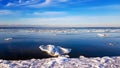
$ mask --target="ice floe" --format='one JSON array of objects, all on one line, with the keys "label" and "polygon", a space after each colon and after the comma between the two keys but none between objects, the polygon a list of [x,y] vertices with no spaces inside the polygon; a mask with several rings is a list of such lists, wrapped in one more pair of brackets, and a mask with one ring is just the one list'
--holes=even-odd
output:
[{"label": "ice floe", "polygon": [[6,38],[3,40],[8,41],[14,39],[12,38]]},{"label": "ice floe", "polygon": [[98,33],[97,35],[100,37],[106,37],[108,35],[104,33]]},{"label": "ice floe", "polygon": [[107,32],[109,30],[101,29],[94,29],[90,31],[93,32],[102,32],[100,33],[104,32]]},{"label": "ice floe", "polygon": [[120,32],[120,28],[118,29],[112,29],[106,28],[108,29],[95,29],[97,28],[91,29],[86,28],[82,29],[71,28],[73,29],[70,28],[66,29],[65,28],[59,29],[55,28],[57,29],[11,29],[13,30],[9,29],[0,29],[0,32],[20,32],[33,33],[35,32],[46,33],[46,32],[60,34],[77,34],[83,32],[97,33],[113,33],[118,32],[119,33]]},{"label": "ice floe", "polygon": [[114,44],[112,43],[108,43],[109,46],[114,46]]},{"label": "ice floe", "polygon": [[40,50],[45,52],[52,56],[59,56],[70,53],[71,51],[71,49],[61,47],[61,46],[50,45],[46,45],[45,47],[45,45],[41,45],[40,47],[39,45]]}]

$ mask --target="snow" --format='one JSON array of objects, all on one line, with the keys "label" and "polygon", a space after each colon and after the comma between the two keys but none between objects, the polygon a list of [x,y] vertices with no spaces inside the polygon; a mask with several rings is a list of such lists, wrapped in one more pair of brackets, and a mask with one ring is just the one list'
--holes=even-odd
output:
[{"label": "snow", "polygon": [[74,58],[58,57],[50,58],[42,59],[38,59],[22,60],[0,60],[0,68],[120,68],[120,56],[112,57],[101,57],[101,58],[99,57],[89,58],[82,56],[79,57],[81,58]]},{"label": "snow", "polygon": [[71,52],[71,49],[61,47],[61,46],[50,45],[46,45],[45,47],[45,45],[41,45],[40,47],[39,45],[40,50],[45,52],[52,56],[60,56],[64,54],[67,54]]}]

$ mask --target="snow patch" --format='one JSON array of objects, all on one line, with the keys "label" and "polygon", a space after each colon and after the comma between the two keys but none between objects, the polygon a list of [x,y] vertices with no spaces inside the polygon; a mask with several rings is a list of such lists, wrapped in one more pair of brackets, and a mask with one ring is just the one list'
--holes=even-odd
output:
[{"label": "snow patch", "polygon": [[120,56],[112,57],[106,57],[108,56],[104,57],[96,57],[92,58],[91,56],[91,58],[87,58],[83,56],[80,56],[80,58],[67,58],[62,56],[58,56],[58,57],[43,59],[38,59],[22,60],[13,60],[15,61],[11,60],[0,60],[0,68],[120,68]]}]

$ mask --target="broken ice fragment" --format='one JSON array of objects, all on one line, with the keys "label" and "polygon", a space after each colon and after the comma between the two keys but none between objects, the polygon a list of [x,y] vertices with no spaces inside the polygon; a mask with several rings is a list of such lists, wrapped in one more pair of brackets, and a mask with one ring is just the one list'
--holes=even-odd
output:
[{"label": "broken ice fragment", "polygon": [[40,50],[45,52],[52,56],[59,56],[70,53],[71,51],[71,49],[65,48],[59,46],[49,45],[43,46],[45,45],[41,45],[40,47],[39,45]]}]

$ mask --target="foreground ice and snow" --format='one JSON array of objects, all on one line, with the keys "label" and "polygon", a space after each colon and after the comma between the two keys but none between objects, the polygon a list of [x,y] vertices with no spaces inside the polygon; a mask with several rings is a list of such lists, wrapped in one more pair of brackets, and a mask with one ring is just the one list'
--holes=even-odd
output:
[{"label": "foreground ice and snow", "polygon": [[58,57],[43,59],[38,59],[22,60],[15,61],[11,60],[0,60],[0,68],[120,68],[120,56],[116,57],[101,57],[103,58],[98,57],[94,58],[87,58],[83,56],[80,56],[80,58],[70,58],[62,57]]},{"label": "foreground ice and snow", "polygon": [[58,56],[56,57],[47,58],[45,59],[46,58],[42,59],[38,59],[22,60],[0,60],[0,68],[120,68],[120,56],[114,57],[101,57],[89,58],[82,56],[81,56],[78,58],[68,58],[65,56],[64,55],[64,54],[68,54],[71,50],[72,49],[64,48],[59,46],[49,45],[43,46],[45,45],[41,45],[39,48],[43,51],[44,51],[48,54],[52,56]]}]

